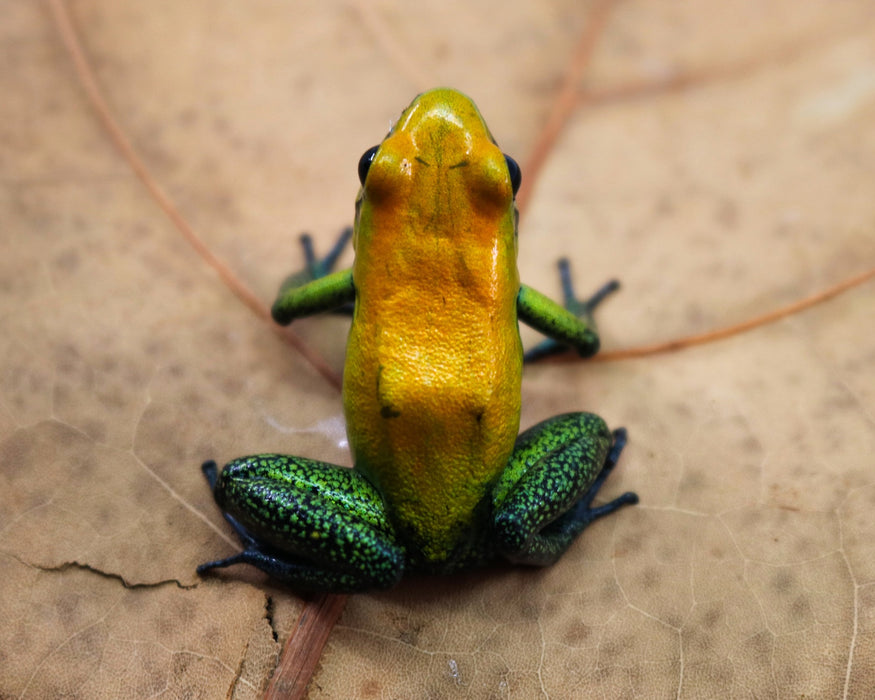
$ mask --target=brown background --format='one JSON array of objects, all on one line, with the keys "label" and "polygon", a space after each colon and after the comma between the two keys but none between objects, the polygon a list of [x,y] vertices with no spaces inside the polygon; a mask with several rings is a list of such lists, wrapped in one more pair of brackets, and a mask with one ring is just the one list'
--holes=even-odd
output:
[{"label": "brown background", "polygon": [[[0,1],[0,359],[0,697],[258,696],[301,607],[300,599],[242,568],[200,582],[195,565],[238,548],[200,477],[199,462],[276,449],[348,464],[338,393],[234,296],[186,243],[115,150],[86,100],[45,3]],[[872,282],[819,307],[742,336],[673,355],[604,364],[553,364],[529,368],[524,386],[524,426],[563,410],[591,409],[630,430],[631,442],[604,496],[637,489],[642,504],[595,525],[551,570],[491,570],[443,580],[412,578],[390,593],[352,598],[331,637],[311,688],[311,697],[867,697],[875,693],[875,341]],[[521,227],[522,279],[555,297],[554,259],[567,253],[583,290],[619,275],[625,287],[599,314],[606,349],[677,337],[748,318],[861,272],[875,260],[875,15],[871,1],[664,3],[641,0],[617,4],[599,44],[585,84],[598,93],[640,81],[658,86],[653,92],[580,106],[548,159]],[[106,98],[155,177],[206,243],[267,303],[283,275],[302,264],[295,234],[308,228],[322,251],[351,218],[358,159],[420,89],[451,84],[474,96],[502,147],[525,164],[591,9],[582,2],[201,2],[76,0],[69,7]],[[342,366],[344,320],[303,321],[294,328],[337,371]],[[683,90],[658,89],[677,74],[696,78]]]}]

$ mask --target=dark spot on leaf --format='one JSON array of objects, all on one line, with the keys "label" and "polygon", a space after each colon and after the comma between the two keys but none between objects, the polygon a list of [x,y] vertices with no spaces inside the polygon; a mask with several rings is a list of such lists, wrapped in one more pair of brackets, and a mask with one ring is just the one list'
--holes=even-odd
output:
[{"label": "dark spot on leaf", "polygon": [[779,571],[772,580],[773,589],[782,594],[789,593],[794,583],[792,575],[785,571]]}]

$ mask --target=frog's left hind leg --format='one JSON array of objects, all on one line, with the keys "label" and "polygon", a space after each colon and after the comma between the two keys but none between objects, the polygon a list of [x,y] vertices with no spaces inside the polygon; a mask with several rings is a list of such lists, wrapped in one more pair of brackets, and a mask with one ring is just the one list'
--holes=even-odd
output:
[{"label": "frog's left hind leg", "polygon": [[615,511],[624,505],[638,503],[637,494],[628,492],[597,508],[591,505],[600,488],[616,464],[626,440],[626,433],[622,428],[611,434],[601,417],[585,413],[570,413],[549,419],[520,434],[508,465],[493,491],[493,524],[496,549],[511,562],[545,566],[554,563],[591,522]]}]

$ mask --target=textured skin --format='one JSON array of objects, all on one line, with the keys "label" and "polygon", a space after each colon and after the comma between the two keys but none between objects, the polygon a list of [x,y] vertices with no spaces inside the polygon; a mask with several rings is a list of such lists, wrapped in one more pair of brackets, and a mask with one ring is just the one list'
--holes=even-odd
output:
[{"label": "textured skin", "polygon": [[626,434],[611,434],[600,417],[577,412],[549,419],[519,435],[522,355],[518,319],[585,356],[599,349],[591,311],[613,284],[582,303],[574,298],[565,266],[566,306],[579,311],[580,318],[534,290],[520,285],[516,264],[516,213],[511,169],[472,102],[458,92],[444,89],[424,93],[413,102],[378,149],[367,152],[359,166],[364,181],[357,200],[353,243],[357,252],[353,270],[329,274],[338,246],[320,263],[305,240],[311,282],[299,274],[287,279],[273,308],[274,318],[284,325],[299,317],[355,303],[344,371],[344,406],[355,469],[349,470],[318,461],[281,455],[259,455],[234,460],[218,475],[214,462],[203,465],[216,499],[244,544],[243,553],[198,567],[200,572],[246,562],[298,588],[339,592],[391,587],[407,569],[448,573],[503,557],[514,562],[545,566],[555,561],[589,522],[638,499],[630,493],[596,509],[589,504],[618,458]]},{"label": "textured skin", "polygon": [[[305,568],[318,572],[341,569],[365,576],[378,587],[390,587],[400,578],[404,565],[404,551],[396,544],[393,528],[386,515],[380,495],[371,483],[357,471],[308,459],[274,454],[263,454],[234,460],[223,469],[215,490],[217,503],[248,532],[259,533],[259,539],[269,554],[280,555],[287,561],[306,562]],[[341,520],[333,517],[339,508],[349,515]]]},{"label": "textured skin", "polygon": [[522,350],[516,318],[516,298],[519,291],[513,194],[505,159],[472,102],[455,91],[433,91],[421,96],[402,114],[396,127],[380,146],[358,200],[354,241],[356,256],[353,270],[356,304],[344,371],[344,410],[356,467],[369,476],[384,494],[398,525],[430,563],[445,560],[471,524],[475,508],[508,461],[519,427]]},{"label": "textured skin", "polygon": [[294,318],[332,310],[355,300],[355,290],[351,270],[344,270],[314,280],[304,286],[287,288],[283,287],[272,309],[272,316],[279,323],[285,325],[291,322]]},{"label": "textured skin", "polygon": [[[571,314],[564,308],[541,293],[525,285],[521,285],[517,301],[517,311],[519,319],[547,336],[561,346],[571,346],[583,357],[593,356],[599,350],[600,341],[594,325],[582,325],[580,318]],[[584,318],[589,312],[589,308],[583,305]]]},{"label": "textured skin", "polygon": [[[573,506],[580,501],[602,471],[614,439],[602,418],[589,413],[569,413],[548,419],[521,434],[518,438],[512,458],[492,492],[493,511],[495,515],[495,547],[509,560],[521,563],[548,565],[556,561],[583,527],[575,528]],[[543,530],[546,524],[557,523],[563,514],[569,514],[568,530]]]}]

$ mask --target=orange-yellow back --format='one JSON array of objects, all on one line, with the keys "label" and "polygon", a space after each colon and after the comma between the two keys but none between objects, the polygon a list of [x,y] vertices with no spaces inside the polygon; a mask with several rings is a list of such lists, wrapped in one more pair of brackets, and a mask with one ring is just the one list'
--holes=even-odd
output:
[{"label": "orange-yellow back", "polygon": [[455,90],[441,89],[421,94],[403,114],[374,157],[357,202],[354,275],[356,307],[348,344],[344,378],[344,404],[350,442],[357,468],[369,476],[382,491],[404,536],[421,547],[428,563],[445,561],[472,523],[475,508],[506,464],[519,429],[522,358],[516,311],[519,278],[516,265],[516,214],[507,165],[473,102]]}]

